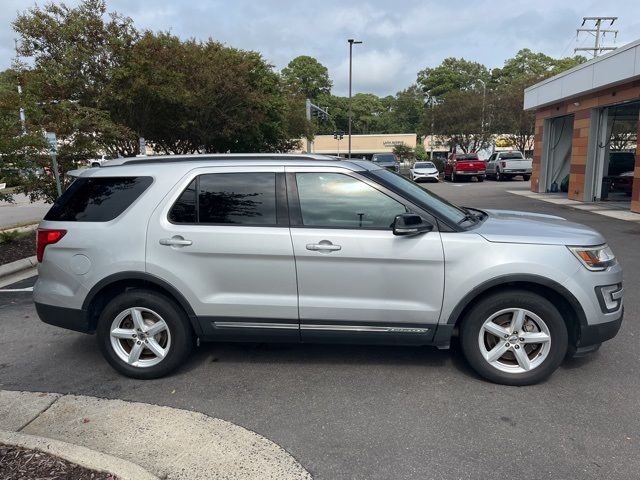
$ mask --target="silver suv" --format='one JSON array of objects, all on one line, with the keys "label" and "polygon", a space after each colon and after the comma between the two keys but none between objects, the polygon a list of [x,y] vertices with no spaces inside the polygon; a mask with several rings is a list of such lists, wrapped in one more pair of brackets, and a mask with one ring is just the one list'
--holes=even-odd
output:
[{"label": "silver suv", "polygon": [[425,345],[446,349],[458,334],[461,348],[470,365],[482,376],[494,382],[515,385],[533,384],[553,373],[567,353],[586,353],[617,334],[623,317],[621,268],[599,232],[554,216],[508,211],[486,211],[455,206],[395,173],[367,161],[347,161],[325,156],[277,154],[181,156],[118,159],[84,172],[53,205],[38,229],[39,277],[33,293],[37,310],[43,322],[86,333],[96,333],[103,355],[116,370],[131,377],[147,379],[165,375],[183,363],[197,341],[340,342]]}]

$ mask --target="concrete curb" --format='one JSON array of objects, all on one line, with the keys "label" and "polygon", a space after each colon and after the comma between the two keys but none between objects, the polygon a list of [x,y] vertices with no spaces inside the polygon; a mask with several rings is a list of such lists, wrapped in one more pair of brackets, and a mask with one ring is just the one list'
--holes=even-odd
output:
[{"label": "concrete curb", "polygon": [[159,480],[158,478],[139,466],[131,462],[80,446],[53,439],[13,432],[0,431],[0,443],[7,445],[16,446],[39,451],[50,454],[89,469],[114,475],[120,480]]},{"label": "concrete curb", "polygon": [[0,266],[0,279],[6,276],[12,275],[18,272],[32,268],[37,266],[37,257],[35,256],[25,258],[9,263]]},{"label": "concrete curb", "polygon": [[[256,433],[233,423],[192,411],[143,403],[83,396],[0,390],[0,434],[9,431],[39,439],[41,450],[50,452],[86,467],[117,474],[123,478],[177,480],[312,480],[311,475],[292,455],[275,443]],[[138,466],[156,477],[126,474],[133,470],[115,470],[121,465]],[[77,445],[86,450],[106,455],[106,459],[87,452],[83,453],[73,449]],[[48,446],[59,447],[56,441],[71,447],[54,452]],[[63,455],[82,453],[72,459]],[[123,458],[125,463],[112,463]],[[88,463],[79,463],[78,458]]]}]

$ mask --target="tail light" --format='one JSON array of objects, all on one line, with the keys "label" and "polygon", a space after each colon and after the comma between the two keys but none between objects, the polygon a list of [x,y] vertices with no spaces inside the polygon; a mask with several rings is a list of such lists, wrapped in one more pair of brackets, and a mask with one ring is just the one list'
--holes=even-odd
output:
[{"label": "tail light", "polygon": [[45,229],[39,228],[37,231],[37,248],[36,246],[37,254],[37,261],[42,262],[44,254],[45,248],[47,245],[56,243],[61,239],[62,239],[67,232],[67,230],[61,229]]},{"label": "tail light", "polygon": [[506,168],[506,161],[501,161],[500,163],[502,168]]}]

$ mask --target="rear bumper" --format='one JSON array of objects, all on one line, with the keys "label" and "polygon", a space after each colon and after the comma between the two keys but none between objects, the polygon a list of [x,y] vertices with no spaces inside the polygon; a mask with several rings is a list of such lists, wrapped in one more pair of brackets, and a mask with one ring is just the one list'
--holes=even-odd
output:
[{"label": "rear bumper", "polygon": [[457,175],[462,176],[485,176],[486,171],[455,171],[454,173]]},{"label": "rear bumper", "polygon": [[89,324],[85,310],[48,305],[41,303],[35,303],[36,310],[39,317],[43,322],[51,325],[83,333],[95,333]]}]

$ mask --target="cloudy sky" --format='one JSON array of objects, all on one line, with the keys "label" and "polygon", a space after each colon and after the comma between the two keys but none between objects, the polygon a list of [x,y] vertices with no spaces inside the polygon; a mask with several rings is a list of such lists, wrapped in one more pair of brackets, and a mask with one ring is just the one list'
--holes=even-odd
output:
[{"label": "cloudy sky", "polygon": [[[499,66],[523,47],[555,56],[572,55],[574,46],[592,46],[594,38],[584,34],[576,39],[576,30],[584,16],[619,16],[614,28],[620,31],[615,44],[619,46],[640,38],[640,0],[611,0],[607,2],[586,0],[466,0],[375,0],[363,1],[325,0],[321,2],[282,0],[107,0],[108,8],[131,17],[139,29],[168,30],[181,37],[213,38],[233,47],[258,51],[279,70],[297,55],[312,55],[329,68],[335,94],[345,95],[348,87],[348,38],[355,38],[365,43],[354,47],[354,91],[383,95],[392,94],[414,82],[418,71],[427,66],[436,66],[447,56],[463,57],[481,62],[491,68]],[[33,0],[2,0],[0,15],[0,69],[9,67],[13,53],[13,32],[10,24],[16,12],[34,5]],[[68,5],[75,5],[78,0],[67,0]],[[612,36],[606,39],[606,43],[615,43]]]}]

